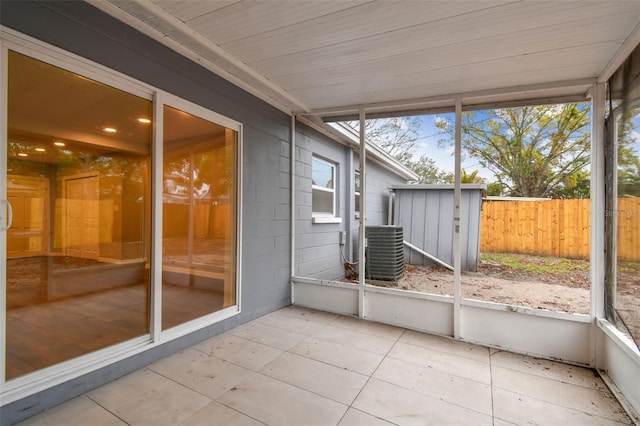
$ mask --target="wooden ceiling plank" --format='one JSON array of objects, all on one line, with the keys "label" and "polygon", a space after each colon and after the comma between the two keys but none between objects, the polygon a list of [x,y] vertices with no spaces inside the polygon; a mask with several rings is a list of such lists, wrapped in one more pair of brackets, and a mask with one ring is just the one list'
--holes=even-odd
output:
[{"label": "wooden ceiling plank", "polygon": [[[516,52],[533,53],[541,50],[562,48],[598,42],[603,39],[613,40],[624,38],[625,33],[622,29],[632,28],[638,20],[638,16],[627,14],[610,16],[600,19],[590,19],[574,26],[554,25],[541,31],[537,30],[525,30],[507,35],[497,35],[484,38],[473,38],[459,42],[453,41],[449,44],[442,44],[426,42],[422,44],[417,43],[397,49],[390,44],[383,45],[378,49],[366,49],[364,44],[353,49],[354,54],[342,54],[328,50],[291,56],[285,60],[278,60],[249,64],[274,79],[285,78],[289,75],[325,69],[329,72],[345,72],[359,65],[364,69],[376,69],[379,63],[394,62],[409,68],[422,61],[436,62],[440,54],[449,60],[458,57],[465,58],[469,55],[482,55],[488,57],[511,56]],[[611,27],[618,27],[617,31],[612,31]],[[605,38],[605,33],[610,33],[609,37]]]},{"label": "wooden ceiling plank", "polygon": [[[221,44],[224,49],[252,64],[269,58],[276,60],[281,57],[307,51],[312,55],[322,49],[344,54],[357,53],[363,50],[373,50],[393,48],[411,50],[420,43],[426,43],[430,45],[447,44],[502,34],[507,36],[511,33],[553,25],[565,25],[569,22],[577,22],[586,19],[614,14],[615,8],[605,9],[602,5],[596,4],[589,7],[572,7],[566,2],[553,3],[546,8],[539,7],[539,3],[533,2],[522,5],[508,5],[466,13],[454,14],[440,20],[438,16],[431,18],[428,12],[419,13],[419,9],[409,9],[411,16],[417,16],[423,24],[416,24],[414,20],[410,20],[411,25],[403,25],[403,15],[395,19],[382,12],[380,18],[387,24],[376,21],[374,12],[359,17],[358,24],[351,23],[357,16],[341,21],[340,17],[333,19],[326,18],[300,27],[292,26],[282,31],[254,38],[250,37],[235,43]],[[619,11],[619,13],[629,13],[629,6]],[[423,3],[415,2],[419,7]],[[613,26],[614,31],[620,30]],[[637,16],[638,6],[635,10]]]}]

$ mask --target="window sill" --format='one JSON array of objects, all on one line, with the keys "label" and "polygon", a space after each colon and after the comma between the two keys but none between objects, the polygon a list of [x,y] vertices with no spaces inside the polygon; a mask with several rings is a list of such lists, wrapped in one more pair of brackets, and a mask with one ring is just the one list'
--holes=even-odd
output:
[{"label": "window sill", "polygon": [[317,224],[337,224],[342,223],[342,218],[338,217],[328,216],[326,217],[318,216],[312,218],[312,223]]}]

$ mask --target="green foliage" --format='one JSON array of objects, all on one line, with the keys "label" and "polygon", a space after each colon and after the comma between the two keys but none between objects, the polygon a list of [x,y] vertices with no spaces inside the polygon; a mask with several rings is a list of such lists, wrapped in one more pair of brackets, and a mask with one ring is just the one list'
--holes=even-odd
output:
[{"label": "green foliage", "polygon": [[640,160],[639,153],[634,149],[634,145],[638,144],[640,138],[634,124],[640,113],[638,109],[631,109],[621,121],[618,129],[617,150],[617,161],[618,169],[617,173],[618,181],[618,193],[619,197],[640,197]]},{"label": "green foliage", "polygon": [[585,271],[589,270],[589,261],[562,258],[522,255],[518,254],[496,253],[483,253],[480,257],[480,262],[491,262],[500,264],[508,267],[516,271],[538,274],[559,273],[567,273],[572,271],[581,270]]},{"label": "green foliage", "polygon": [[461,169],[461,183],[464,184],[471,184],[484,183],[484,179],[478,176],[478,171],[476,170],[470,173],[468,173],[465,169]]},{"label": "green foliage", "polygon": [[425,155],[422,155],[415,161],[411,159],[405,160],[404,164],[415,172],[419,177],[418,184],[427,184],[448,183],[453,182],[453,175],[450,173],[444,172],[435,165],[435,161]]},{"label": "green foliage", "polygon": [[486,195],[489,196],[500,196],[504,195],[504,188],[500,183],[494,182],[490,182],[492,183],[487,184],[487,188]]},{"label": "green foliage", "polygon": [[[590,135],[589,130],[590,108],[588,104],[575,104],[545,105],[484,111],[482,119],[478,119],[478,113],[464,113],[462,119],[462,145],[466,154],[478,159],[482,166],[494,172],[497,182],[504,190],[504,195],[528,197],[555,197],[584,195],[584,184],[589,181],[573,175],[583,173],[589,162],[590,150]],[[454,125],[446,120],[440,120],[437,125],[441,132],[449,136],[447,140],[442,140],[440,144],[449,145],[453,144]],[[567,186],[573,184],[576,191],[571,191]]]}]

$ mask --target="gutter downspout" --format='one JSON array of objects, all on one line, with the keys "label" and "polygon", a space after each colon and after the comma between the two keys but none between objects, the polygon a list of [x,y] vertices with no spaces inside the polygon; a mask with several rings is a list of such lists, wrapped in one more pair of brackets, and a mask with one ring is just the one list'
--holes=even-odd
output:
[{"label": "gutter downspout", "polygon": [[395,192],[393,189],[389,189],[388,196],[388,206],[387,225],[394,225],[393,209],[393,205]]},{"label": "gutter downspout", "polygon": [[358,274],[359,278],[358,289],[358,312],[359,318],[364,318],[364,296],[365,274],[365,265],[366,261],[365,257],[366,247],[365,229],[366,219],[366,155],[365,128],[365,110],[361,109],[359,113],[359,133],[360,153],[359,157],[360,171],[360,190],[359,209],[360,213],[359,222],[359,255],[358,259],[359,263]]},{"label": "gutter downspout", "polygon": [[291,188],[290,201],[291,205],[290,218],[290,232],[291,236],[290,247],[291,250],[290,257],[291,268],[290,273],[291,277],[290,281],[291,301],[292,306],[295,302],[294,287],[293,277],[295,276],[295,247],[296,249],[295,240],[295,224],[296,216],[295,177],[296,168],[295,167],[295,159],[296,141],[295,137],[296,127],[296,117],[294,113],[291,117],[290,156],[290,184]]},{"label": "gutter downspout", "polygon": [[453,322],[455,339],[460,339],[461,319],[460,311],[461,309],[461,131],[462,99],[456,99],[455,116],[455,164],[454,187],[454,239],[453,243],[454,257],[454,315]]}]

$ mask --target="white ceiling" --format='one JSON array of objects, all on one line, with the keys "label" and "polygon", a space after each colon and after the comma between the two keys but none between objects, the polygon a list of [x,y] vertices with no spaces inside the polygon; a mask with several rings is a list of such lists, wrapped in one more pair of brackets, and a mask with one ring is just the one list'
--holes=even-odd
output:
[{"label": "white ceiling", "polygon": [[308,112],[326,116],[352,114],[361,106],[374,113],[402,112],[452,107],[455,97],[463,97],[465,104],[494,105],[532,99],[569,100],[583,98],[593,82],[608,76],[640,40],[640,1],[390,1],[232,1],[155,0],[139,2],[126,0],[92,0],[93,4],[209,68],[287,112]]}]

